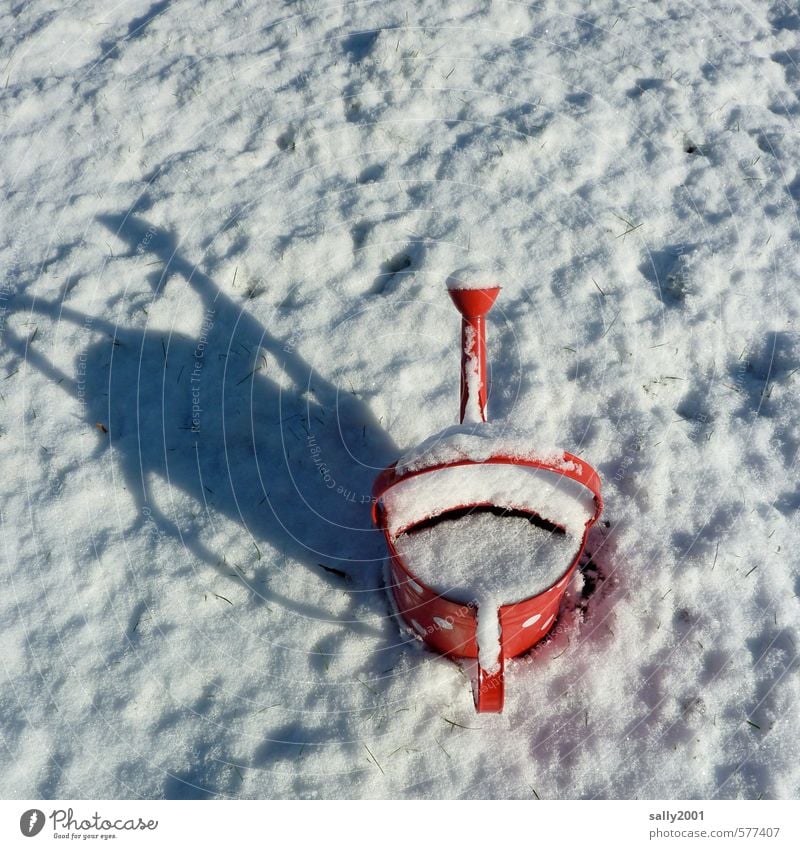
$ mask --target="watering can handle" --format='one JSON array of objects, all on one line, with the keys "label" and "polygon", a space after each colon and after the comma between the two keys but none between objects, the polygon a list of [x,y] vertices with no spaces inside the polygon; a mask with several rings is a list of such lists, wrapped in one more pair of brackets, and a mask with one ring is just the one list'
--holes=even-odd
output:
[{"label": "watering can handle", "polygon": [[478,712],[501,713],[504,706],[504,675],[505,659],[501,653],[499,661],[499,669],[494,672],[489,672],[483,669],[478,662],[477,667],[477,681],[473,687],[475,705]]}]

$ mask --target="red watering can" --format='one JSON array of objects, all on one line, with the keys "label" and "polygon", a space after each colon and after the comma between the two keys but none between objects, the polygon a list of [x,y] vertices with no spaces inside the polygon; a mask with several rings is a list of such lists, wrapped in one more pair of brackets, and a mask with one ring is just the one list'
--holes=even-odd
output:
[{"label": "red watering can", "polygon": [[599,476],[590,465],[565,451],[540,457],[528,444],[487,423],[486,318],[500,291],[500,287],[472,288],[463,279],[449,278],[448,292],[462,316],[460,418],[462,426],[443,432],[379,474],[373,486],[373,521],[384,533],[390,555],[390,594],[405,625],[431,648],[461,663],[469,672],[477,711],[502,712],[506,661],[531,649],[553,628],[567,586],[583,552],[589,530],[603,511]]}]

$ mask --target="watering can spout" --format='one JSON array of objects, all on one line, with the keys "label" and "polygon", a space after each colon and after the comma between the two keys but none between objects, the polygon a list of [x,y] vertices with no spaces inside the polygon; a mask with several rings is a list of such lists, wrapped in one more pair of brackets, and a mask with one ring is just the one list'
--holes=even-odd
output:
[{"label": "watering can spout", "polygon": [[485,317],[492,307],[500,291],[499,286],[477,288],[465,287],[462,281],[452,277],[447,280],[447,287],[451,298],[462,317],[460,419],[461,423],[478,423],[487,421],[487,369]]},{"label": "watering can spout", "polygon": [[500,287],[470,289],[462,288],[453,288],[450,282],[448,289],[451,299],[464,319],[475,318],[483,318],[491,309],[500,291]]}]

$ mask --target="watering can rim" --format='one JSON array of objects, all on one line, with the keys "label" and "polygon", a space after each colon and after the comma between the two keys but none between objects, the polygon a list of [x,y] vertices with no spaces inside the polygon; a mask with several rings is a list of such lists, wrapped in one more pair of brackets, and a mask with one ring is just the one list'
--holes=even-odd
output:
[{"label": "watering can rim", "polygon": [[375,479],[372,489],[372,519],[377,528],[382,526],[378,516],[378,509],[383,494],[392,487],[411,478],[443,469],[464,466],[487,465],[503,465],[524,466],[538,469],[569,478],[583,486],[591,492],[595,503],[595,512],[587,522],[587,527],[593,525],[601,514],[604,506],[601,489],[601,480],[596,470],[578,457],[567,452],[562,452],[559,460],[573,467],[565,465],[558,466],[551,459],[535,458],[522,458],[501,454],[496,454],[480,460],[467,458],[459,458],[444,462],[435,462],[423,467],[398,473],[396,462],[382,470]]}]

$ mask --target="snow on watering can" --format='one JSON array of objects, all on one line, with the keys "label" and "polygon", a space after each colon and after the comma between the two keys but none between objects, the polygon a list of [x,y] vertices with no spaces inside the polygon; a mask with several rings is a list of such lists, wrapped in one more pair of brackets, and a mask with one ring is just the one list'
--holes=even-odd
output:
[{"label": "snow on watering can", "polygon": [[373,487],[373,522],[383,531],[390,554],[390,592],[400,617],[408,628],[434,650],[463,664],[470,672],[476,709],[481,712],[501,712],[504,705],[505,661],[527,651],[548,634],[556,620],[563,596],[584,549],[588,532],[603,511],[599,477],[591,465],[561,450],[540,456],[530,445],[530,437],[487,422],[486,340],[485,320],[499,293],[500,287],[475,287],[461,274],[447,279],[449,294],[462,317],[460,417],[462,425],[437,434],[378,475]]}]

